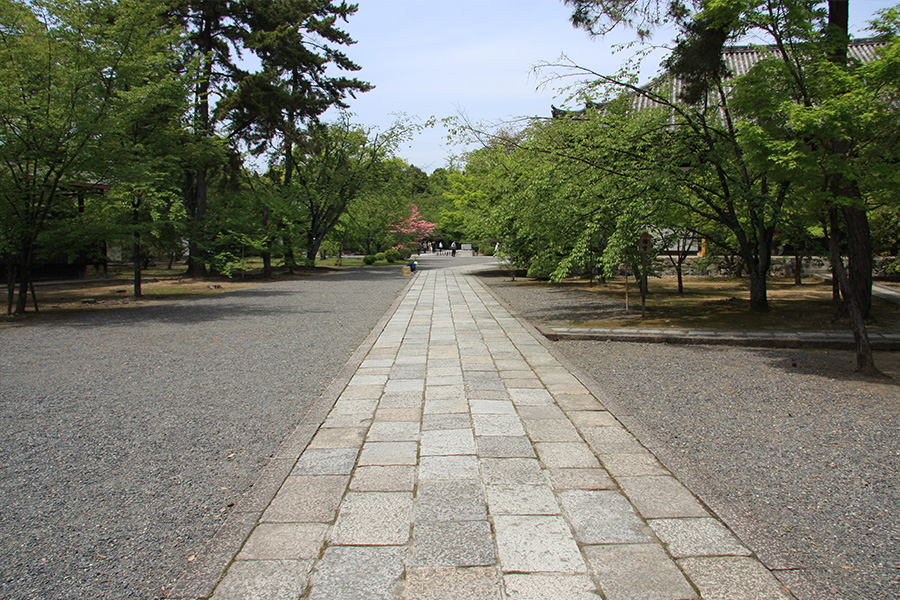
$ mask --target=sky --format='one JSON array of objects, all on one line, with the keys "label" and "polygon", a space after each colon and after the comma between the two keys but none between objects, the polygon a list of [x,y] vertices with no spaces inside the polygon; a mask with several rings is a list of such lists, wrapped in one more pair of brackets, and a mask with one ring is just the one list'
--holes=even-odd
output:
[{"label": "sky", "polygon": [[[591,38],[586,32],[574,28],[569,21],[571,9],[560,0],[356,0],[360,8],[342,27],[357,43],[344,50],[363,69],[353,75],[376,86],[373,90],[349,100],[353,124],[385,130],[402,114],[416,121],[464,115],[473,122],[495,123],[533,116],[550,116],[550,105],[564,106],[568,95],[558,80],[548,82],[549,71],[535,72],[536,65],[556,61],[564,54],[575,63],[603,73],[614,73],[635,50],[614,48],[637,40],[633,31],[622,30],[601,38]],[[428,172],[448,165],[449,159],[468,148],[448,142],[446,129],[439,124],[423,132],[399,149],[398,156]],[[876,10],[894,5],[897,0],[855,0],[851,1],[851,28],[860,33]],[[645,61],[641,79],[646,81],[656,74],[665,51],[660,49]],[[655,33],[652,44],[664,46],[674,37],[672,29]]]}]

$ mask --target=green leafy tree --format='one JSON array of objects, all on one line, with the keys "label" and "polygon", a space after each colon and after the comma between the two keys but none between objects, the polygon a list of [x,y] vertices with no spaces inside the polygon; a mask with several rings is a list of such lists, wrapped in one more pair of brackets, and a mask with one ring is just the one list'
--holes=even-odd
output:
[{"label": "green leafy tree", "polygon": [[56,219],[69,219],[77,210],[86,190],[100,190],[126,161],[116,135],[133,124],[136,107],[159,94],[160,84],[148,81],[146,74],[169,62],[176,38],[170,37],[157,9],[144,2],[88,3],[61,1],[18,2],[7,0],[0,2],[0,59],[5,64],[0,79],[0,245],[15,258],[20,291],[14,312],[23,313],[26,307],[32,267],[41,250],[45,235]]}]

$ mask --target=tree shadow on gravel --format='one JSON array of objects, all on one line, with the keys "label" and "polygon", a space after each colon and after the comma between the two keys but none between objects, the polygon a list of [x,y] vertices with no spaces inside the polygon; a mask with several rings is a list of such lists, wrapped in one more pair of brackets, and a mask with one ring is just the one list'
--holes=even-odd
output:
[{"label": "tree shadow on gravel", "polygon": [[856,359],[855,351],[849,350],[823,349],[806,348],[802,349],[793,348],[768,349],[748,348],[749,351],[766,359],[770,367],[786,373],[815,376],[846,381],[856,381],[874,383],[900,388],[900,353],[885,351],[874,352],[876,365],[887,377],[882,378],[863,375],[855,371]]}]

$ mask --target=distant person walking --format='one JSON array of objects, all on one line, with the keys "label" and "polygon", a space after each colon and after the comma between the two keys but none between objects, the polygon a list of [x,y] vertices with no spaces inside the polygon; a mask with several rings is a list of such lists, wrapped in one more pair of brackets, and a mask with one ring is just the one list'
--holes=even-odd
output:
[{"label": "distant person walking", "polygon": [[455,241],[451,242],[451,254],[454,258],[456,256],[456,252],[457,246]]}]

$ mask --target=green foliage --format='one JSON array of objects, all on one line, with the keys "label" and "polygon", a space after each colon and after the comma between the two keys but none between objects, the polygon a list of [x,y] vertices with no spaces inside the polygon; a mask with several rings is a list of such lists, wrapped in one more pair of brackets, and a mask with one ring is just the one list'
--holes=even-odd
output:
[{"label": "green foliage", "polygon": [[363,259],[364,264],[367,265],[372,265],[378,260],[376,256],[377,255],[365,255]]},{"label": "green foliage", "polygon": [[385,261],[386,259],[386,253],[384,252],[379,252],[374,255],[376,261]]},{"label": "green foliage", "polygon": [[384,257],[387,262],[392,263],[397,261],[401,259],[401,254],[399,250],[395,248],[390,248],[383,253]]}]

